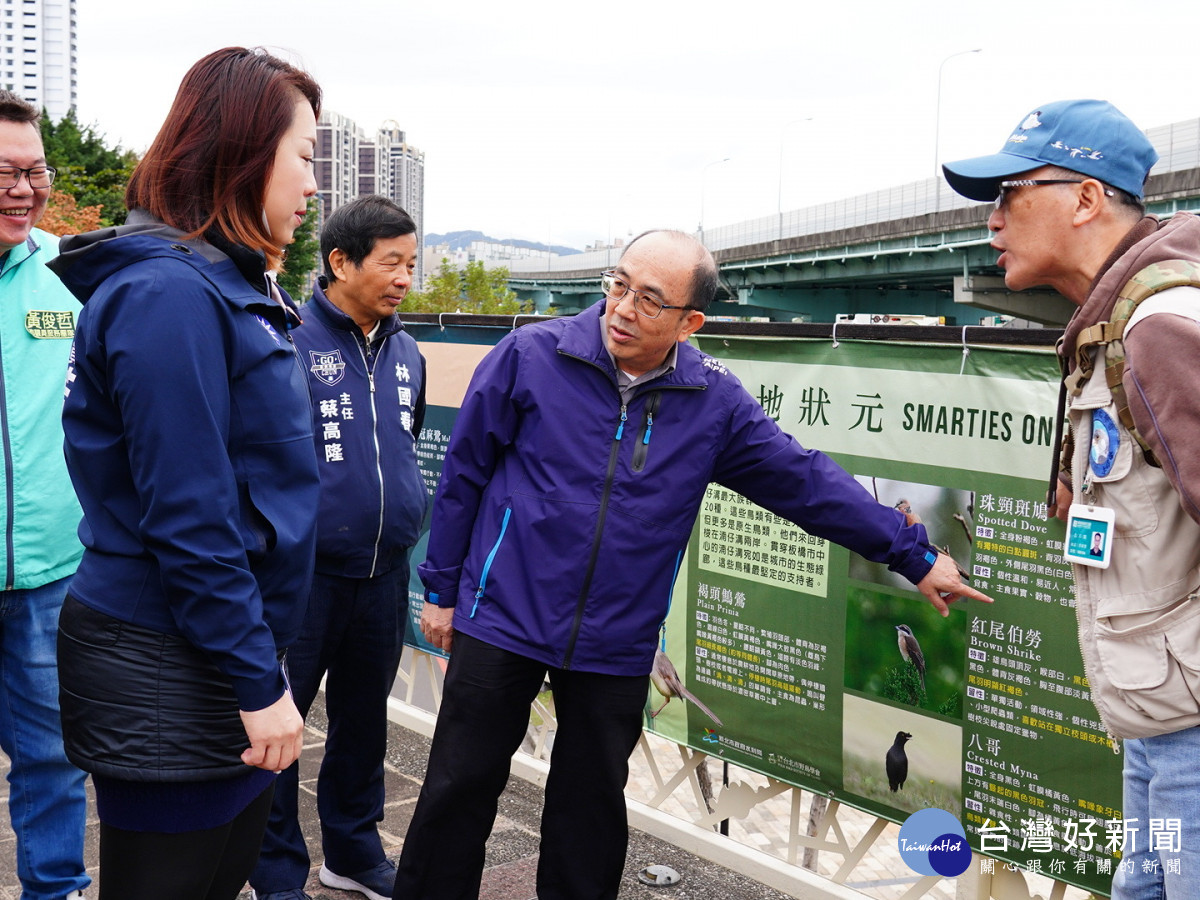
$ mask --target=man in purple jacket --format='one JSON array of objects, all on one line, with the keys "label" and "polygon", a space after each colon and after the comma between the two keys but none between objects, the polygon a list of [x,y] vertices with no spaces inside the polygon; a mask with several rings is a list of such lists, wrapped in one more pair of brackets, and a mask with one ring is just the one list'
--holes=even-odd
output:
[{"label": "man in purple jacket", "polygon": [[522,327],[501,341],[478,366],[454,428],[435,502],[428,556],[418,570],[428,591],[421,626],[428,640],[452,653],[426,778],[404,846],[393,897],[399,900],[477,897],[485,848],[513,754],[526,731],[529,707],[548,671],[559,725],[545,795],[538,876],[538,900],[615,898],[625,858],[627,829],[624,794],[629,756],[638,739],[658,632],[697,512],[709,482],[721,483],[821,537],[838,542],[908,577],[945,616],[948,603],[960,597],[988,599],[962,583],[953,561],[932,547],[921,524],[907,525],[903,513],[879,504],[836,463],[785,434],[726,368],[685,341],[700,328],[717,287],[716,263],[700,243],[680,232],[651,231],[630,242],[616,269],[601,277],[606,300],[578,316]]}]

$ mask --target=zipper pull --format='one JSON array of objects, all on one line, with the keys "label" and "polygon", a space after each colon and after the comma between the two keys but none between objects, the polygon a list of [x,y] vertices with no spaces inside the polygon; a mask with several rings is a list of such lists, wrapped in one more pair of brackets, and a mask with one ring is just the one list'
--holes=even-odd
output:
[{"label": "zipper pull", "polygon": [[368,371],[368,375],[369,389],[370,393],[374,394],[376,389],[375,386],[374,376],[372,371]]},{"label": "zipper pull", "polygon": [[643,440],[643,445],[648,445],[650,440],[653,421],[653,413],[647,413],[646,424],[646,428]]},{"label": "zipper pull", "polygon": [[619,441],[622,439],[624,426],[627,419],[627,409],[626,405],[622,404],[621,409],[621,413],[619,426],[615,435],[614,440]]},{"label": "zipper pull", "polygon": [[484,593],[482,585],[476,592],[472,608],[468,618],[474,618],[480,601]]}]

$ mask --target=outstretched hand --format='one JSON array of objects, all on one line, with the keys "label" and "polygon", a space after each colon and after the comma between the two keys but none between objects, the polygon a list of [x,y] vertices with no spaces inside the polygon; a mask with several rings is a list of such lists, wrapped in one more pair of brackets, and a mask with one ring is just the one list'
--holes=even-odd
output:
[{"label": "outstretched hand", "polygon": [[933,566],[923,579],[917,584],[917,588],[944,617],[949,615],[948,604],[960,598],[967,598],[989,603],[993,602],[992,598],[970,587],[963,582],[958,566],[948,554],[939,552]]}]

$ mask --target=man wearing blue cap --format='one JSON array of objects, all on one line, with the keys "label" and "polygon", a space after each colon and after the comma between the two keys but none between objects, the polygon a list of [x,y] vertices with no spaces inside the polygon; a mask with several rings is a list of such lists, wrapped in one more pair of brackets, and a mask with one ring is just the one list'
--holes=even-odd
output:
[{"label": "man wearing blue cap", "polygon": [[[1200,359],[1200,219],[1182,212],[1165,221],[1143,214],[1144,184],[1158,156],[1141,130],[1110,104],[1090,99],[1050,103],[1025,115],[997,154],[945,164],[947,183],[967,197],[996,203],[988,224],[1010,290],[1049,285],[1078,305],[1061,341],[1070,435],[1065,443],[1050,508],[1068,523],[1067,555],[1074,564],[1080,642],[1092,697],[1109,734],[1124,739],[1124,810],[1127,843],[1113,882],[1113,900],[1200,896],[1200,700],[1200,452],[1200,386],[1193,360]],[[1072,534],[1089,536],[1098,529],[1112,537],[1101,557],[1070,552]]]}]

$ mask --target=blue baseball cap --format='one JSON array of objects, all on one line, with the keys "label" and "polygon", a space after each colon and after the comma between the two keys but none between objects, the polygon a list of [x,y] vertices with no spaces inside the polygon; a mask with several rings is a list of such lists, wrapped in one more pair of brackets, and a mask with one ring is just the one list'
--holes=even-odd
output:
[{"label": "blue baseball cap", "polygon": [[1007,139],[998,153],[944,164],[942,168],[947,182],[956,192],[973,200],[992,201],[998,196],[1000,182],[1014,175],[1047,165],[1062,167],[1113,186],[1141,199],[1146,178],[1159,157],[1149,140],[1128,118],[1108,102],[1097,100],[1068,100],[1046,104],[1025,116]]}]

